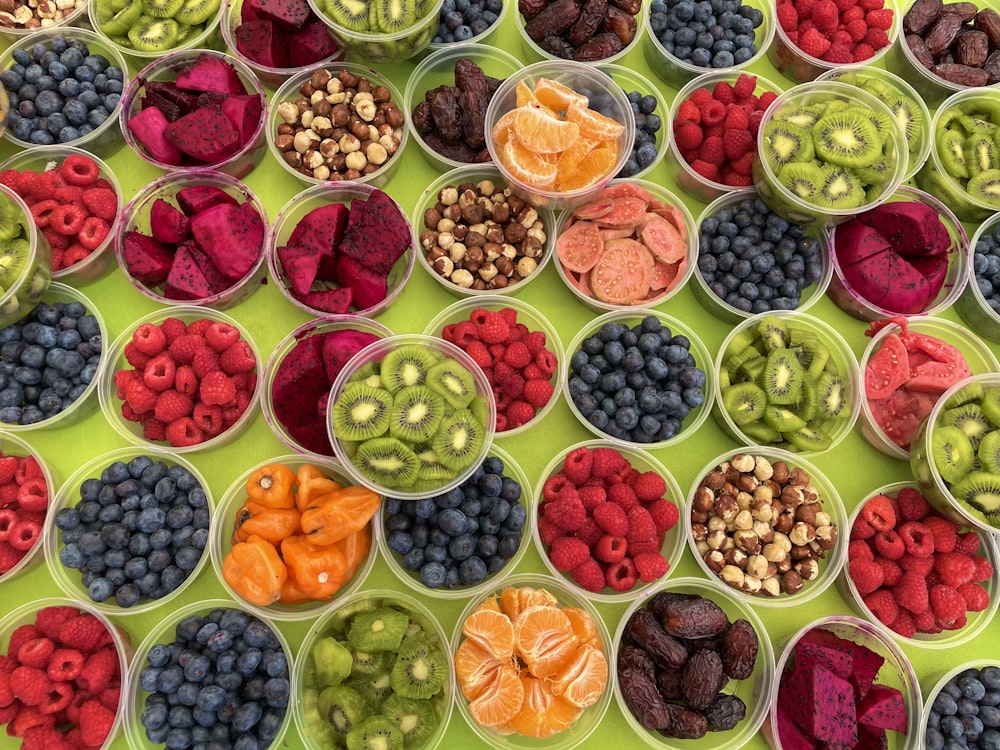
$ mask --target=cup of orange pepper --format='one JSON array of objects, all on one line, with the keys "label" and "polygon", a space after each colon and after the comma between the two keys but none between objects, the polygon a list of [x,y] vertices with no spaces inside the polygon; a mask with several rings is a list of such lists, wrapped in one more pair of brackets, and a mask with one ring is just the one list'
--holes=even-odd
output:
[{"label": "cup of orange pepper", "polygon": [[372,520],[381,503],[381,496],[365,487],[352,485],[336,459],[305,460],[303,456],[286,455],[269,459],[245,471],[228,488],[219,504],[217,522],[213,525],[210,550],[214,570],[228,593],[256,614],[278,620],[304,620],[317,615],[335,597],[342,597],[359,588],[374,562],[375,551],[372,539]]}]

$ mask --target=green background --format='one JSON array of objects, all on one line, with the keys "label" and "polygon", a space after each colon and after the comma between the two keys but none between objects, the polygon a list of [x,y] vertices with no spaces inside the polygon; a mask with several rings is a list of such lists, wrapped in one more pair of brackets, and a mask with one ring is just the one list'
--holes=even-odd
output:
[{"label": "green background", "polygon": [[[862,498],[880,486],[912,477],[907,463],[886,458],[863,439],[859,426],[834,450],[813,460],[836,486],[849,513]],[[26,439],[50,465],[59,483],[84,462],[125,444],[96,408],[85,420],[65,429],[54,428],[27,433]],[[233,480],[252,464],[289,452],[272,434],[259,411],[247,431],[223,448],[187,455],[209,480],[211,493],[218,499]],[[520,463],[533,485],[552,456],[568,445],[593,437],[573,416],[563,397],[543,421],[523,434],[497,442]],[[309,318],[291,305],[268,280],[252,296],[227,312],[250,329],[265,358],[282,337]],[[418,265],[397,302],[377,319],[396,333],[418,333],[445,306],[456,300]],[[593,316],[564,286],[551,265],[518,297],[542,311],[557,328],[564,346]],[[703,467],[714,457],[736,447],[709,418],[697,432],[675,446],[654,451],[686,493]],[[158,307],[131,287],[118,269],[80,289],[96,303],[113,338],[129,328],[132,321]],[[1000,645],[1000,624],[994,621],[980,637],[962,647],[940,650],[905,647],[926,692],[945,671],[963,662],[995,653]],[[788,637],[815,618],[852,611],[833,585],[820,598],[802,606],[784,609],[757,608],[778,655]],[[137,645],[151,628],[178,605],[226,596],[210,565],[176,601],[146,614],[113,618]],[[437,177],[412,139],[403,153],[393,157],[403,161],[384,189],[411,213],[425,187]],[[277,165],[270,151],[245,181],[262,199],[272,220],[284,205],[306,187]],[[714,356],[731,327],[700,308],[689,287],[657,308],[694,328]],[[39,565],[0,589],[0,612],[40,597],[61,594],[44,565]],[[126,201],[160,173],[125,148],[107,159],[122,185]],[[847,315],[825,297],[811,311],[841,332],[859,358],[866,346],[865,324]],[[594,748],[638,740],[613,701],[604,721],[583,746]],[[619,62],[648,76],[660,89],[659,113],[666,123],[666,110],[678,90],[655,77],[646,63],[640,45]],[[450,635],[466,602],[420,596]],[[472,748],[482,744],[455,710],[441,747]],[[493,37],[491,42],[529,63],[514,24],[513,11]],[[395,579],[384,561],[379,557],[363,587],[411,590]],[[402,90],[416,60],[381,67]],[[614,633],[627,604],[597,606],[609,630]],[[644,177],[680,193],[664,161]],[[539,572],[546,570],[534,546],[529,548],[516,571]],[[787,88],[792,85],[766,59],[750,68]],[[681,561],[669,576],[702,575],[687,547]],[[281,626],[296,654],[309,622]],[[288,748],[302,748],[301,740],[293,726],[283,740]],[[745,746],[750,750],[768,747],[760,733]],[[705,206],[690,197],[686,202],[696,218]],[[0,734],[0,748],[16,747],[19,740]],[[15,151],[6,139],[0,146],[0,157],[5,158]],[[121,735],[112,746],[117,750],[127,747]],[[961,321],[951,309],[941,317]],[[965,226],[970,237],[977,227]]]}]

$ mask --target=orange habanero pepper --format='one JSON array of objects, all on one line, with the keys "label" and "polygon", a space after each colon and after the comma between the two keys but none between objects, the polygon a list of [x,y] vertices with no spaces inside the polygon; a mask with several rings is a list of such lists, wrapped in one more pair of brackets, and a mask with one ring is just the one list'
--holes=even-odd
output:
[{"label": "orange habanero pepper", "polygon": [[251,603],[265,606],[277,601],[281,594],[281,588],[287,577],[288,571],[274,546],[262,538],[252,535],[245,541],[236,543],[223,561],[223,577],[236,593]]},{"label": "orange habanero pepper", "polygon": [[302,513],[300,521],[301,529],[314,544],[325,545],[332,544],[365,527],[378,510],[381,498],[377,493],[360,486],[351,486],[330,492],[317,498],[312,507]]},{"label": "orange habanero pepper", "polygon": [[347,564],[346,557],[337,545],[319,545],[311,543],[304,535],[296,535],[285,539],[281,544],[281,554],[288,568],[289,576],[294,582],[295,588],[314,599],[321,600],[331,598],[343,583]]},{"label": "orange habanero pepper", "polygon": [[369,527],[366,526],[335,543],[343,551],[346,559],[347,569],[345,575],[345,580],[351,580],[364,563],[368,556],[371,548],[371,533]]},{"label": "orange habanero pepper", "polygon": [[300,515],[298,509],[278,509],[265,507],[254,512],[244,504],[237,516],[238,531],[247,536],[256,535],[277,546],[287,537],[300,532]]},{"label": "orange habanero pepper", "polygon": [[265,465],[251,474],[246,483],[246,491],[250,500],[270,508],[291,509],[295,507],[295,499],[292,491],[296,478],[295,474],[287,465],[274,463]]},{"label": "orange habanero pepper", "polygon": [[297,481],[297,488],[295,498],[296,507],[303,512],[320,496],[334,490],[343,488],[342,484],[326,476],[317,465],[303,462],[296,473]]}]

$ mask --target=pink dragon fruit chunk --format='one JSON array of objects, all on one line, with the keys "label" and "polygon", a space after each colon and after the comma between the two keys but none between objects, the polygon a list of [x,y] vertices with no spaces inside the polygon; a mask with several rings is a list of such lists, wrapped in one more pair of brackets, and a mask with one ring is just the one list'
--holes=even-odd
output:
[{"label": "pink dragon fruit chunk", "polygon": [[331,385],[344,366],[356,353],[369,344],[379,340],[378,336],[366,332],[350,330],[343,330],[324,333],[322,351],[327,377]]},{"label": "pink dragon fruit chunk", "polygon": [[288,244],[311,248],[322,257],[317,279],[323,281],[336,281],[336,250],[340,245],[348,222],[349,210],[345,204],[333,203],[316,208],[307,213],[297,224],[289,237]]},{"label": "pink dragon fruit chunk", "polygon": [[167,279],[173,260],[173,248],[169,248],[151,237],[133,230],[124,234],[123,255],[124,262],[129,274],[140,283],[153,287],[163,283]]},{"label": "pink dragon fruit chunk", "polygon": [[867,726],[859,723],[858,731],[859,735],[858,743],[853,750],[888,750],[889,745],[888,741],[888,737],[885,730]]},{"label": "pink dragon fruit chunk", "polygon": [[316,278],[322,256],[315,253],[312,249],[293,245],[278,247],[277,254],[282,272],[288,278],[292,293],[298,296],[303,296],[309,293]]},{"label": "pink dragon fruit chunk", "polygon": [[928,305],[935,301],[943,288],[947,277],[949,262],[949,256],[938,254],[930,254],[921,256],[911,255],[907,257],[908,262],[920,273],[924,276],[928,286]]},{"label": "pink dragon fruit chunk", "polygon": [[150,215],[150,226],[153,237],[160,242],[177,245],[189,237],[189,218],[171,204],[158,197],[151,206]]},{"label": "pink dragon fruit chunk", "polygon": [[237,129],[227,117],[218,109],[203,107],[165,126],[162,135],[179,150],[197,161],[207,164],[213,164],[221,161],[236,153],[242,145]]},{"label": "pink dragon fruit chunk", "polygon": [[331,314],[344,314],[349,312],[353,301],[352,288],[340,288],[315,291],[299,297],[300,301],[312,308]]},{"label": "pink dragon fruit chunk", "polygon": [[290,67],[304,67],[334,57],[338,51],[337,43],[332,39],[326,26],[319,19],[306,24],[301,31],[292,32],[287,36],[288,54],[288,59]]},{"label": "pink dragon fruit chunk", "polygon": [[205,92],[217,92],[223,94],[237,95],[246,94],[247,91],[234,66],[219,58],[209,54],[202,54],[192,65],[179,73],[175,81],[177,88],[188,91]]},{"label": "pink dragon fruit chunk", "polygon": [[815,664],[805,669],[796,669],[782,679],[784,706],[792,720],[808,735],[819,741],[853,747],[858,738],[854,693],[852,684],[820,664]]},{"label": "pink dragon fruit chunk", "polygon": [[221,111],[234,125],[239,135],[240,144],[246,144],[253,140],[255,134],[260,125],[263,114],[263,107],[260,96],[255,94],[249,94],[228,97],[221,103]]},{"label": "pink dragon fruit chunk", "polygon": [[284,34],[278,30],[272,20],[262,19],[243,23],[234,30],[235,43],[238,51],[244,56],[257,64],[273,68],[289,68],[289,48]]},{"label": "pink dragon fruit chunk", "polygon": [[858,722],[869,727],[895,731],[905,734],[907,730],[907,712],[902,692],[896,688],[886,685],[879,684],[872,685],[857,707],[857,714]]},{"label": "pink dragon fruit chunk", "polygon": [[178,119],[184,114],[179,105],[155,93],[151,93],[147,90],[140,100],[140,105],[141,109],[155,108],[161,112],[168,122],[172,122]]},{"label": "pink dragon fruit chunk", "polygon": [[177,249],[170,271],[164,285],[163,296],[171,299],[189,301],[203,299],[212,295],[212,291],[209,282],[195,256],[196,250],[187,245],[180,245]]},{"label": "pink dragon fruit chunk", "polygon": [[329,386],[323,363],[320,336],[311,336],[298,342],[281,362],[276,370],[271,386],[271,400],[276,417],[294,439],[308,449],[321,455],[333,455],[324,422],[318,412],[317,404],[328,396]]},{"label": "pink dragon fruit chunk", "polygon": [[212,206],[194,215],[190,220],[191,233],[199,248],[210,257],[223,276],[234,281],[243,278],[250,271],[261,256],[264,232],[263,222],[255,211],[244,211],[238,206],[225,203]]},{"label": "pink dragon fruit chunk", "polygon": [[902,314],[917,314],[927,307],[929,288],[925,277],[892,248],[882,253],[868,257],[864,261],[855,263],[843,269],[845,279],[858,293],[874,305]]},{"label": "pink dragon fruit chunk", "polygon": [[237,199],[222,189],[212,186],[205,185],[188,187],[180,189],[176,195],[177,202],[184,214],[190,217],[216,204],[223,203],[236,206],[240,204]]},{"label": "pink dragon fruit chunk", "polygon": [[179,166],[184,162],[184,154],[171,140],[166,137],[165,130],[172,125],[161,111],[154,107],[149,107],[130,117],[127,123],[129,130],[146,149],[152,158],[161,163],[170,165]]},{"label": "pink dragon fruit chunk", "polygon": [[197,109],[197,94],[179,89],[174,82],[166,81],[145,81],[143,87],[144,97],[152,97],[155,101],[172,102],[177,108],[181,116]]},{"label": "pink dragon fruit chunk", "polygon": [[862,699],[873,685],[875,679],[885,660],[883,656],[866,646],[842,638],[852,653],[852,671],[851,682],[854,686],[858,701]]},{"label": "pink dragon fruit chunk", "polygon": [[259,20],[264,20],[264,17],[260,14],[247,2],[242,2],[240,8],[240,19],[241,23],[247,23]]},{"label": "pink dragon fruit chunk", "polygon": [[882,253],[891,248],[890,243],[872,227],[855,220],[850,220],[836,226],[834,237],[834,249],[841,268],[846,268]]},{"label": "pink dragon fruit chunk", "polygon": [[806,633],[794,647],[796,669],[809,668],[817,664],[824,666],[838,676],[845,679],[849,678],[852,672],[852,653],[842,646],[841,640],[828,631],[820,629],[813,629]]},{"label": "pink dragon fruit chunk", "polygon": [[386,277],[371,269],[348,255],[340,255],[337,259],[337,275],[342,286],[347,286],[352,290],[354,307],[359,310],[363,310],[371,308],[383,301],[388,296],[388,291]]},{"label": "pink dragon fruit chunk", "polygon": [[926,204],[918,201],[886,202],[857,216],[859,221],[875,229],[896,248],[905,255],[922,255],[932,253],[941,241],[941,234],[947,235],[947,229],[941,221],[937,211]]},{"label": "pink dragon fruit chunk", "polygon": [[410,246],[411,240],[406,218],[392,199],[382,191],[376,189],[366,201],[353,200],[346,230],[340,246],[340,251],[375,272],[385,276]]},{"label": "pink dragon fruit chunk", "polygon": [[192,256],[202,271],[210,291],[211,295],[217,295],[229,289],[232,285],[232,281],[223,276],[210,257],[192,245],[188,244],[186,246],[190,248]]},{"label": "pink dragon fruit chunk", "polygon": [[245,0],[245,5],[249,5],[254,13],[289,28],[301,28],[306,22],[310,15],[310,8],[305,0]]},{"label": "pink dragon fruit chunk", "polygon": [[782,750],[815,750],[817,744],[805,735],[780,706],[776,712],[777,720],[776,733],[781,743]]}]

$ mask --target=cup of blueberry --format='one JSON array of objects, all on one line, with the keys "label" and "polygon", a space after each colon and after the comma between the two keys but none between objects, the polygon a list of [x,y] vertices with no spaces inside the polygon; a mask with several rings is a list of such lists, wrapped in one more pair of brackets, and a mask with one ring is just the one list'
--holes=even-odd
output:
[{"label": "cup of blueberry", "polygon": [[980,747],[1000,743],[1000,666],[994,660],[978,659],[962,663],[945,673],[927,693],[919,726],[923,749],[928,750],[942,750],[947,747],[967,747],[972,738],[978,736]]},{"label": "cup of blueberry", "polygon": [[469,42],[488,44],[503,23],[508,11],[515,4],[501,0],[444,0],[440,10],[439,23],[429,45],[430,50],[453,47]]},{"label": "cup of blueberry", "polygon": [[1000,213],[980,224],[970,241],[972,251],[968,282],[955,303],[955,308],[965,322],[979,335],[994,342],[1000,342]]}]

